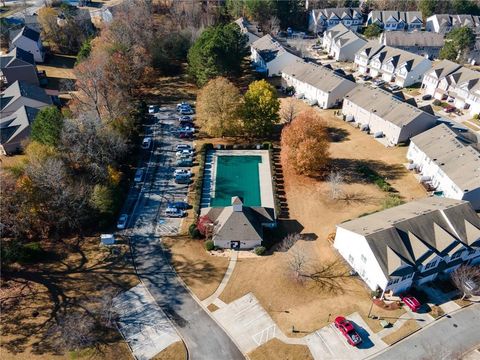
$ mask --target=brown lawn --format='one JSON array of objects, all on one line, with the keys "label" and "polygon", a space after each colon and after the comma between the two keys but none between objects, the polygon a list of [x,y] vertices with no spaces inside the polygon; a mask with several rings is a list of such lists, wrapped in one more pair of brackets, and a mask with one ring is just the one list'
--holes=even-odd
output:
[{"label": "brown lawn", "polygon": [[420,329],[420,326],[414,320],[410,320],[405,322],[398,330],[382,338],[383,341],[389,345],[393,344],[406,337],[407,336]]},{"label": "brown lawn", "polygon": [[152,360],[186,360],[187,358],[187,352],[184,343],[181,341],[177,341],[168,347],[152,358]]},{"label": "brown lawn", "polygon": [[286,344],[279,340],[275,338],[257,348],[253,351],[248,354],[249,358],[252,360],[269,360],[273,359],[292,360],[309,360],[313,358],[307,346],[301,345],[294,345]]},{"label": "brown lawn", "polygon": [[170,250],[174,267],[177,272],[182,278],[188,286],[196,295],[201,301],[212,294],[216,290],[222,279],[228,266],[229,259],[225,257],[221,257],[209,255],[204,248],[203,240],[193,240],[186,236],[166,237],[162,241],[166,248]]},{"label": "brown lawn", "polygon": [[[99,237],[90,237],[81,241],[70,239],[47,246],[48,254],[41,263],[22,266],[14,265],[9,269],[3,268],[0,296],[2,331],[1,359],[42,359],[71,358],[59,352],[53,347],[47,332],[56,317],[61,317],[63,313],[72,313],[84,306],[89,306],[96,299],[103,298],[107,293],[114,294],[136,285],[138,281],[131,264],[129,248],[126,243],[117,245],[118,253],[111,253],[109,249],[99,246]],[[100,347],[101,352],[90,350],[88,355],[100,358],[122,360],[131,358],[128,348],[116,330],[102,335],[103,343]]]}]

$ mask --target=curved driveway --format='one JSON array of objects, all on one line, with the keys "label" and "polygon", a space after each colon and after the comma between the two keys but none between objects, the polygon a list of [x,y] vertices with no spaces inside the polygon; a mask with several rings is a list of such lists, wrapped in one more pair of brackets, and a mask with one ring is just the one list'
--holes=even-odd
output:
[{"label": "curved driveway", "polygon": [[[170,260],[170,254],[161,247],[160,242],[161,229],[166,227],[171,228],[178,227],[179,220],[162,219],[163,210],[167,201],[172,200],[179,200],[186,196],[187,187],[174,184],[172,177],[173,169],[171,165],[175,159],[174,147],[181,142],[169,133],[174,127],[174,120],[162,120],[153,124],[147,133],[151,133],[154,138],[154,153],[145,156],[144,167],[146,171],[145,180],[142,190],[132,188],[129,204],[133,208],[130,221],[130,237],[134,262],[139,276],[157,302],[174,323],[187,345],[190,359],[225,360],[244,359],[243,355],[223,329],[205,311],[196,301],[185,287],[172,268]],[[164,118],[172,118],[173,112],[161,113]],[[138,198],[135,204],[131,198]]]}]

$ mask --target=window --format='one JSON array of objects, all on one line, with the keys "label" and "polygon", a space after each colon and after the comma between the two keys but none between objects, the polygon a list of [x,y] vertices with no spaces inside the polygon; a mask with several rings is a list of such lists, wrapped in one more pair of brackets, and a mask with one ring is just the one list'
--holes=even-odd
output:
[{"label": "window", "polygon": [[349,263],[353,264],[354,263],[354,259],[352,255],[350,254],[348,257],[348,259]]},{"label": "window", "polygon": [[362,253],[361,257],[361,261],[364,263],[366,263],[367,259]]},{"label": "window", "polygon": [[463,254],[463,249],[462,251],[458,251],[458,252],[453,254],[450,258],[450,260],[454,260],[458,258]]},{"label": "window", "polygon": [[425,266],[425,270],[427,270],[436,266],[437,262],[437,260],[435,260],[431,262]]}]

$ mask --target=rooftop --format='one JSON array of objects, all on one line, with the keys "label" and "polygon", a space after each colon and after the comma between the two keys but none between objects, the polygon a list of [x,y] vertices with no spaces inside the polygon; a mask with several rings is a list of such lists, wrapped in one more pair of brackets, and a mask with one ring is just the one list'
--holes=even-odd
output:
[{"label": "rooftop", "polygon": [[444,44],[444,38],[442,34],[431,32],[424,32],[418,31],[410,32],[396,31],[391,32],[384,32],[382,35],[382,40],[384,45],[396,47],[394,46],[407,47],[411,46],[434,47],[442,47]]}]

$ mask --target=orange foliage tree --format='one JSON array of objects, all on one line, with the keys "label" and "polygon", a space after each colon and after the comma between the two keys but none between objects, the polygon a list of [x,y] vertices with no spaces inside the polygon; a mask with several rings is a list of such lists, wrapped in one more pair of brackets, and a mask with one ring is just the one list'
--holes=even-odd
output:
[{"label": "orange foliage tree", "polygon": [[322,118],[314,110],[308,110],[299,114],[292,122],[283,128],[281,139],[282,151],[282,157],[285,163],[290,166],[299,174],[310,176],[317,175],[324,171],[329,162],[329,140],[327,131]]}]

